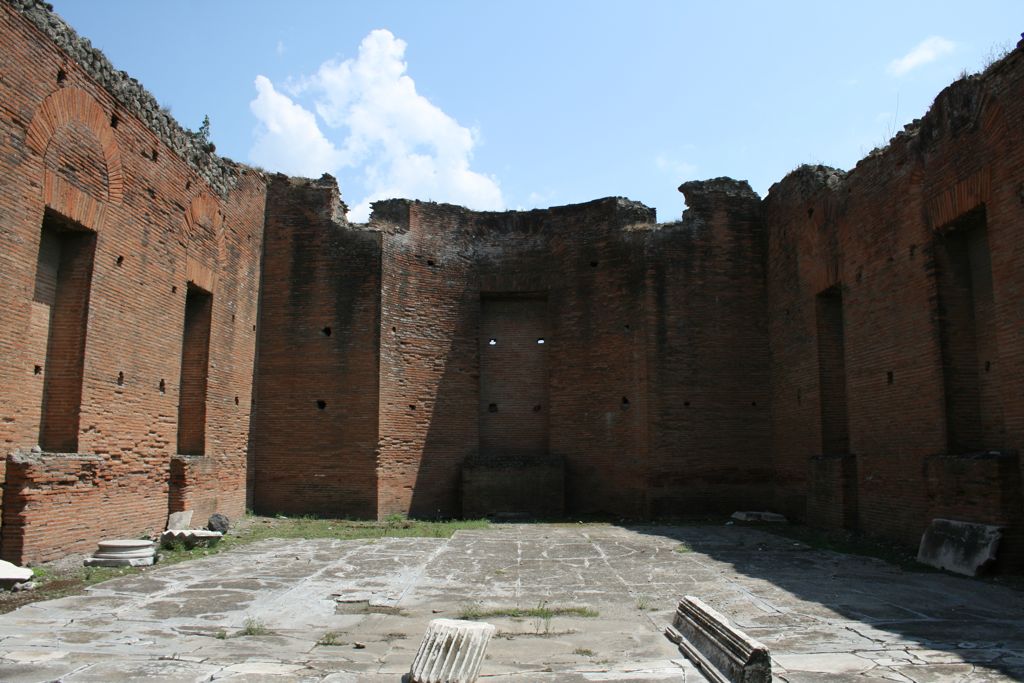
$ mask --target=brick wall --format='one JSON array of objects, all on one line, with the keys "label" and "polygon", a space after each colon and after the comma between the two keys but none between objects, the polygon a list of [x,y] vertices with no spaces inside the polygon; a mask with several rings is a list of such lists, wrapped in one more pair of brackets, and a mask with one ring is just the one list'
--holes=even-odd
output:
[{"label": "brick wall", "polygon": [[[407,200],[377,202],[369,225],[349,225],[335,180],[270,177],[219,158],[37,2],[13,0],[0,7],[0,311],[0,418],[3,558],[30,562],[90,548],[100,538],[160,529],[169,510],[241,514],[247,502],[260,511],[358,516],[449,516],[523,506],[525,485],[549,489],[542,514],[657,516],[769,507],[818,525],[852,527],[912,545],[935,515],[1006,525],[1004,569],[1024,565],[1020,449],[1024,440],[1024,239],[1023,49],[942,91],[928,114],[849,172],[802,166],[775,185],[763,202],[742,182],[722,178],[682,185],[689,208],[680,222],[658,224],[649,208],[619,197],[538,211],[493,213]],[[201,290],[210,294],[202,311],[188,303]]]},{"label": "brick wall", "polygon": [[[180,369],[187,286],[191,280],[213,293],[206,414],[206,452],[210,465],[207,501],[215,496],[222,511],[234,516],[243,513],[265,181],[258,174],[236,167],[232,190],[213,190],[189,163],[93,78],[98,61],[87,72],[8,3],[0,3],[0,175],[0,308],[0,439],[9,458],[4,482],[3,557],[17,562],[36,561],[93,548],[98,539],[162,529],[168,512],[170,462],[176,451]],[[65,289],[80,300],[68,304],[66,320],[52,319],[44,291],[49,247],[42,245],[44,216],[74,228],[62,245],[59,272],[82,281]],[[77,455],[28,452],[39,443],[44,418],[47,430],[56,423],[71,430],[45,446],[77,445]],[[83,235],[92,240],[91,273],[64,267]],[[54,411],[61,400],[75,397],[57,386],[63,381],[79,387],[77,428],[66,418],[74,409]]]},{"label": "brick wall", "polygon": [[314,181],[273,176],[268,189],[257,374],[257,406],[253,429],[253,497],[255,510],[267,513],[316,513],[330,515],[373,517],[377,514],[376,464],[378,395],[378,352],[381,267],[380,235],[346,223],[338,189],[332,177]]},{"label": "brick wall", "polygon": [[[792,516],[830,525],[841,523],[842,496],[827,502],[821,494],[824,469],[810,464],[829,439],[829,425],[822,422],[822,401],[829,402],[827,379],[838,368],[822,366],[821,348],[828,345],[816,323],[815,297],[830,288],[841,293],[849,448],[856,460],[856,526],[864,531],[914,545],[933,516],[950,514],[1009,525],[1011,538],[1019,537],[1023,512],[1017,502],[985,509],[967,503],[985,489],[1002,500],[1019,500],[1019,465],[984,468],[969,452],[993,449],[1011,459],[1024,440],[1022,301],[1020,230],[1024,220],[1019,189],[1024,173],[1024,144],[1019,133],[1024,114],[1024,50],[1018,49],[983,75],[959,80],[941,93],[927,115],[847,174],[823,167],[802,167],[774,186],[763,204],[769,233],[768,288],[773,402],[773,440],[778,506]],[[934,485],[936,458],[966,455],[961,463],[986,483],[966,488]],[[807,491],[814,493],[813,504],[805,507]]]},{"label": "brick wall", "polygon": [[648,247],[647,339],[650,379],[652,448],[649,477],[644,486],[652,500],[651,512],[656,515],[688,514],[765,508],[772,498],[772,466],[768,447],[770,405],[764,284],[765,238],[758,198],[745,182],[719,179],[682,185],[688,207],[681,223],[664,225],[654,234]]}]

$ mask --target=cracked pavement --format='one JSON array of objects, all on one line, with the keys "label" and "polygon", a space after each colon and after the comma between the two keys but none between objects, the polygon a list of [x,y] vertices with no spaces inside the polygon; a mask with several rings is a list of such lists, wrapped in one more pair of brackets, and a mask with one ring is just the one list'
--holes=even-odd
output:
[{"label": "cracked pavement", "polygon": [[[438,617],[456,618],[467,609],[585,606],[597,611],[598,617],[488,618],[499,630],[489,646],[481,675],[484,681],[699,681],[704,679],[661,633],[682,594],[695,594],[770,648],[776,681],[1024,681],[1024,593],[946,574],[907,572],[879,560],[823,551],[749,527],[510,524],[457,532],[451,539],[391,538],[372,540],[268,540],[191,562],[150,570],[94,586],[86,594],[32,604],[0,617],[0,680],[7,681],[288,681],[397,681],[408,669],[428,621]],[[241,635],[247,626],[265,625],[268,635]]]}]

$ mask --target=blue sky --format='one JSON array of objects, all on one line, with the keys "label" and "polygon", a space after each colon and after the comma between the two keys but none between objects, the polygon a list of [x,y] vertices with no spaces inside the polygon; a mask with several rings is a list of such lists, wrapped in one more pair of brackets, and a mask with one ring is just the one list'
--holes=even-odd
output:
[{"label": "blue sky", "polygon": [[478,209],[529,209],[621,194],[657,208],[660,221],[677,220],[685,204],[675,188],[683,181],[725,175],[748,180],[760,194],[800,163],[824,163],[846,169],[926,110],[938,92],[964,72],[978,72],[994,54],[1014,47],[1024,27],[1024,3],[1019,0],[964,2],[726,2],[560,0],[319,2],[84,0],[52,0],[57,12],[121,68],[140,80],[187,127],[196,129],[207,114],[218,153],[272,170],[316,177],[325,171],[336,175],[353,220],[365,220],[369,200],[395,195],[464,204]]}]

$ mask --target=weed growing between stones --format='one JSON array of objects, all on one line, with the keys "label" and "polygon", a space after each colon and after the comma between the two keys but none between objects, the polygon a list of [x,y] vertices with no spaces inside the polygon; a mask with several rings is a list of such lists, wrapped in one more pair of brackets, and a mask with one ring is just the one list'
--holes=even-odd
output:
[{"label": "weed growing between stones", "polygon": [[243,628],[234,635],[238,636],[260,636],[273,635],[273,631],[268,628],[261,620],[249,617],[243,622]]},{"label": "weed growing between stones", "polygon": [[589,618],[595,618],[599,616],[598,612],[592,608],[580,606],[549,606],[543,601],[533,608],[509,607],[503,607],[484,609],[478,604],[465,605],[460,612],[458,618],[468,620],[478,620],[499,617],[507,617],[515,619],[531,618],[549,621],[556,616],[569,616]]},{"label": "weed growing between stones", "polygon": [[317,642],[317,646],[339,646],[343,644],[340,639],[340,634],[334,631],[327,631]]}]

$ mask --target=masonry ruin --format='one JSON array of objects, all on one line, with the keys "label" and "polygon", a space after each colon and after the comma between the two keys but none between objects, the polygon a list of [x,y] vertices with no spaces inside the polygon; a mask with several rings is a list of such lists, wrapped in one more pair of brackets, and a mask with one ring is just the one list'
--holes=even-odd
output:
[{"label": "masonry ruin", "polygon": [[0,413],[3,558],[25,564],[94,548],[97,539],[161,531],[169,511],[314,514],[376,518],[393,514],[432,517],[499,515],[653,517],[769,508],[811,525],[851,529],[913,546],[936,516],[1005,527],[999,569],[1024,570],[1024,508],[1018,452],[1024,440],[1024,48],[943,90],[927,114],[849,171],[801,165],[760,198],[745,182],[722,178],[682,184],[688,208],[680,221],[658,224],[653,210],[623,197],[534,211],[493,213],[404,199],[376,202],[368,224],[348,224],[336,181],[270,175],[216,156],[201,136],[180,128],[148,93],[37,0],[0,2],[0,255]]}]

